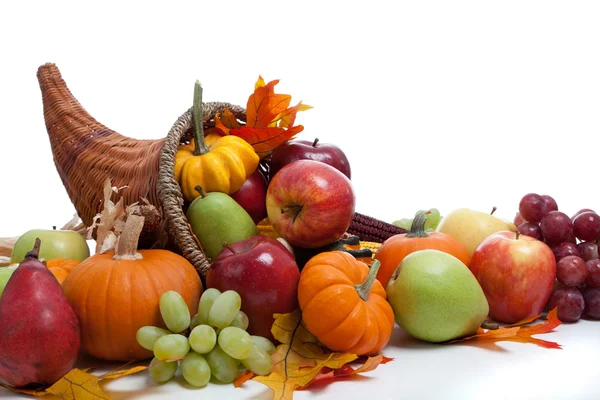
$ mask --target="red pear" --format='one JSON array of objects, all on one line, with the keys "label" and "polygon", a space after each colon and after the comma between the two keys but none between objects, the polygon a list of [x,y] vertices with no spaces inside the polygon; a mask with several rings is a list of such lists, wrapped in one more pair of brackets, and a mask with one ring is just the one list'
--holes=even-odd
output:
[{"label": "red pear", "polygon": [[22,387],[31,384],[51,385],[61,378],[72,369],[77,359],[80,347],[80,329],[78,320],[59,283],[50,271],[38,259],[40,240],[38,237],[33,250],[29,252],[11,276],[0,299],[0,373],[0,377],[13,386]]}]

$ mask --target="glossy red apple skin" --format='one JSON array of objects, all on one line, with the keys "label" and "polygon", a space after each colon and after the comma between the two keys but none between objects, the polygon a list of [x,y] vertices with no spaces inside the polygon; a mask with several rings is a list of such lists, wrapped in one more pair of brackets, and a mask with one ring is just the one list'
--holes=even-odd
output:
[{"label": "glossy red apple skin", "polygon": [[267,217],[266,204],[267,181],[262,172],[258,169],[248,177],[240,189],[230,195],[251,217],[256,225],[265,218]]},{"label": "glossy red apple skin", "polygon": [[226,290],[234,290],[239,294],[242,300],[242,310],[248,315],[249,321],[248,333],[262,336],[274,341],[271,330],[274,321],[273,313],[290,313],[298,308],[297,291],[300,273],[294,258],[284,245],[272,237],[261,235],[257,235],[236,243],[229,245],[220,252],[213,262],[207,274],[206,281],[208,288],[216,288],[222,292]]},{"label": "glossy red apple skin", "polygon": [[294,161],[304,159],[322,162],[332,166],[351,179],[351,169],[347,158],[343,151],[336,145],[327,143],[320,143],[317,138],[313,141],[301,140],[295,140],[286,142],[276,148],[271,155],[270,176],[273,177],[280,169]]},{"label": "glossy red apple skin", "polygon": [[531,237],[523,235],[517,236],[515,232],[502,231],[491,235],[482,242],[475,251],[471,260],[469,267],[479,282],[487,298],[490,309],[490,317],[497,321],[505,323],[513,323],[541,313],[552,292],[556,278],[556,263],[554,254],[548,245]]},{"label": "glossy red apple skin", "polygon": [[266,201],[269,220],[276,232],[292,245],[304,248],[316,248],[332,243],[341,237],[347,230],[354,214],[355,204],[355,196],[351,182],[343,173],[328,165],[317,161],[307,160],[298,160],[287,165],[276,174],[271,181],[268,188]]}]

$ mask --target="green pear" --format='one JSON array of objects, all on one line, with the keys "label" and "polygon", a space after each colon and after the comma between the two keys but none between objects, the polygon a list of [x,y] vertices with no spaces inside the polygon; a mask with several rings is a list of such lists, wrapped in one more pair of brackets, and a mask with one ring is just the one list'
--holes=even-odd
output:
[{"label": "green pear", "polygon": [[474,334],[488,315],[489,305],[482,289],[473,274],[465,264],[452,255],[436,250],[422,250],[410,254],[403,259],[390,280],[387,287],[388,300],[393,309],[397,324],[411,336],[425,341],[437,343],[451,340]]},{"label": "green pear", "polygon": [[217,192],[204,193],[202,190],[201,195],[195,199],[190,205],[186,213],[186,216],[207,257],[214,259],[223,248],[223,243],[232,244],[258,234],[257,229],[255,224],[249,214],[231,197],[225,193]]}]

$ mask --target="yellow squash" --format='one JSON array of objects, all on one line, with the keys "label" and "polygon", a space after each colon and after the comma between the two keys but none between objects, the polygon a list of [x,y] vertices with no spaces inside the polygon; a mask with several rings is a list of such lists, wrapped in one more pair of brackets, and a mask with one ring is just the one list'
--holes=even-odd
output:
[{"label": "yellow squash", "polygon": [[180,185],[184,198],[190,202],[200,195],[195,188],[199,185],[207,192],[221,192],[230,194],[240,189],[244,182],[256,169],[259,162],[259,158],[252,146],[243,139],[234,135],[222,136],[215,134],[211,134],[205,137],[203,133],[203,123],[195,123],[202,120],[201,87],[197,81],[195,89],[194,104],[194,140],[189,144],[181,146],[176,154],[174,172],[175,179]]}]

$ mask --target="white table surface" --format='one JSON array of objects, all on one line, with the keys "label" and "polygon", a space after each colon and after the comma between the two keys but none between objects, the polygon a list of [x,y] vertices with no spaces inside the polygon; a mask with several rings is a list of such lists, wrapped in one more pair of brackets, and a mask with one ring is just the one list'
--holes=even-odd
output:
[{"label": "white table surface", "polygon": [[[468,341],[449,345],[438,345],[421,342],[410,337],[396,326],[391,341],[382,353],[395,360],[368,373],[295,393],[294,399],[366,399],[373,395],[377,400],[390,399],[439,399],[452,400],[486,399],[600,400],[600,321],[581,320],[573,324],[562,324],[553,332],[536,337],[560,343],[563,349],[546,349],[536,345],[511,342],[499,342],[494,345]],[[131,399],[251,399],[266,400],[272,398],[266,386],[252,381],[245,383],[242,388],[234,388],[232,384],[220,384],[210,383],[206,388],[196,389],[184,383],[180,376],[163,385],[156,385],[145,372],[107,382],[103,387],[114,400]],[[0,388],[0,399],[12,399],[27,398]],[[97,372],[107,371],[120,365],[107,364]]]}]

